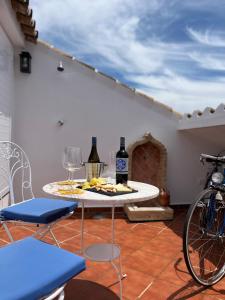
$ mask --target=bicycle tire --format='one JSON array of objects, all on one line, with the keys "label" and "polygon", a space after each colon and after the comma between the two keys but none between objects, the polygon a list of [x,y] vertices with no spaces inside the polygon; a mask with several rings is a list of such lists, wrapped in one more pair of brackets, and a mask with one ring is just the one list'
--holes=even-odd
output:
[{"label": "bicycle tire", "polygon": [[[211,187],[202,191],[195,202],[190,207],[188,211],[184,225],[183,238],[183,250],[185,262],[188,270],[195,281],[204,286],[211,286],[221,280],[225,273],[225,238],[224,233],[221,235],[219,231],[224,217],[225,219],[225,208],[221,207],[218,211],[216,216],[210,216],[210,206],[212,201],[217,204],[216,196],[217,190]],[[216,260],[220,260],[216,266]],[[200,238],[197,237],[199,233]]]}]

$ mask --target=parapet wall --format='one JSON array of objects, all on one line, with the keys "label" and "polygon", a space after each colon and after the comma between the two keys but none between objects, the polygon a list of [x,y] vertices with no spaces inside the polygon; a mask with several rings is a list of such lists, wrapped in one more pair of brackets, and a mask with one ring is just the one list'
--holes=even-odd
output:
[{"label": "parapet wall", "polygon": [[179,122],[178,129],[181,130],[196,128],[208,127],[215,126],[224,125],[225,123],[225,104],[221,104],[215,109],[214,109],[210,107],[206,107],[204,111],[200,112],[202,111],[197,110],[195,111],[191,114],[185,114]]}]

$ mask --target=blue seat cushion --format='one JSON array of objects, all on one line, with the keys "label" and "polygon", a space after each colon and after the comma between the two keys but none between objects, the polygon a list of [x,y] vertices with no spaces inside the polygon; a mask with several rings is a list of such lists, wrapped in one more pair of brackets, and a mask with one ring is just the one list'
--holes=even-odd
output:
[{"label": "blue seat cushion", "polygon": [[52,245],[46,243],[31,237],[13,243],[0,249],[0,300],[35,300],[47,295],[64,284],[73,277],[84,270],[86,268],[84,258]]},{"label": "blue seat cushion", "polygon": [[56,199],[38,198],[28,200],[24,201],[1,210],[1,216],[5,219],[15,220],[34,223],[47,224],[58,219],[59,218],[66,215],[74,210],[77,206],[76,202],[69,201]]}]

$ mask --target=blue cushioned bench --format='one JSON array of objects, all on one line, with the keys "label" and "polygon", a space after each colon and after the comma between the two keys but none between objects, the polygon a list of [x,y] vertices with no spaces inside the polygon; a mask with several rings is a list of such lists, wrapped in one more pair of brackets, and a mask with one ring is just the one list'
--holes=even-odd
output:
[{"label": "blue cushioned bench", "polygon": [[26,239],[15,242],[0,249],[0,300],[34,300],[39,299],[51,293],[56,289],[63,285],[73,277],[86,269],[84,258],[81,257],[62,249],[31,237],[26,238]]},{"label": "blue cushioned bench", "polygon": [[40,224],[47,224],[56,220],[65,215],[70,213],[70,212],[74,211],[77,206],[76,202],[62,200],[58,199],[38,198],[31,199],[21,202],[17,205],[17,204],[13,205],[1,210],[1,216],[5,219],[21,221]]}]

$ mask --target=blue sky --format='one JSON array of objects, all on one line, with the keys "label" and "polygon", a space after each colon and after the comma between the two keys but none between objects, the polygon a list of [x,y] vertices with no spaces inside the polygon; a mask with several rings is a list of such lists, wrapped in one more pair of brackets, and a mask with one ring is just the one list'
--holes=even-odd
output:
[{"label": "blue sky", "polygon": [[30,4],[33,9],[40,38],[69,53],[79,59],[94,66],[99,70],[115,77],[119,80],[151,96],[157,100],[170,106],[181,113],[190,112],[197,109],[202,110],[208,106],[216,108],[220,103],[225,103],[225,1],[221,0],[105,0],[50,0],[46,1],[31,0]]}]

